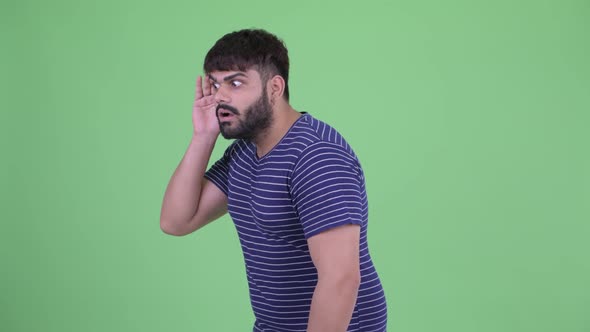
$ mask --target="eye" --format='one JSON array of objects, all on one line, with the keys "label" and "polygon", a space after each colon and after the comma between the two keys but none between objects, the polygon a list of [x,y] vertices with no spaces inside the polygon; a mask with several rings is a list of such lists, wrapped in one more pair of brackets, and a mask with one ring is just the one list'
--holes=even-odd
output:
[{"label": "eye", "polygon": [[243,84],[242,83],[242,82],[237,80],[233,80],[235,81],[231,81],[231,85],[234,87],[238,87]]},{"label": "eye", "polygon": [[220,85],[219,83],[212,83],[212,87],[216,90],[219,89]]}]

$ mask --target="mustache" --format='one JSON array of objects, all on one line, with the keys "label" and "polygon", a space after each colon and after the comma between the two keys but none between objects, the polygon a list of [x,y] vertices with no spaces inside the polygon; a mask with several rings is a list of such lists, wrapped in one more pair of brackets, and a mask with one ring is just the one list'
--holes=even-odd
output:
[{"label": "mustache", "polygon": [[216,113],[219,117],[219,110],[222,109],[230,112],[234,114],[235,115],[239,115],[239,111],[235,108],[231,106],[223,104],[218,104],[218,106],[216,108]]}]

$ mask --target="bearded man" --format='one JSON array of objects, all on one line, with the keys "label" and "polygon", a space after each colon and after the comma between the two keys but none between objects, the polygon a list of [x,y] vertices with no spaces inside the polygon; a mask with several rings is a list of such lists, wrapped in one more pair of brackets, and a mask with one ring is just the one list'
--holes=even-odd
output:
[{"label": "bearded man", "polygon": [[[365,332],[386,330],[387,308],[383,287],[370,256],[367,241],[368,208],[364,174],[359,161],[349,144],[335,129],[306,112],[295,111],[289,104],[289,61],[287,49],[278,37],[261,29],[247,29],[226,34],[209,50],[204,62],[204,76],[198,76],[195,101],[192,113],[194,131],[189,147],[173,175],[165,192],[159,225],[165,233],[180,236],[194,232],[228,212],[235,225],[243,253],[251,303],[255,318],[252,331],[304,331],[313,332],[352,331]],[[219,134],[233,141],[222,156],[207,171],[207,165]]]}]

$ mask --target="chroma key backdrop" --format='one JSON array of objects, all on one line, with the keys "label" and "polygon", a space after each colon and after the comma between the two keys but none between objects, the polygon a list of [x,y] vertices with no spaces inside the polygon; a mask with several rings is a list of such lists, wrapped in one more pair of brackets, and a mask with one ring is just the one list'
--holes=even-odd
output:
[{"label": "chroma key backdrop", "polygon": [[[368,239],[373,260],[382,280],[388,304],[388,332],[589,332],[590,326],[590,4],[587,0],[314,1],[258,1],[20,0],[0,4],[1,130],[0,330],[8,332],[201,331],[222,332],[251,331],[253,321],[243,259],[235,227],[227,215],[191,235],[176,237],[164,234],[158,224],[165,187],[188,146],[192,133],[191,113],[197,75],[202,74],[203,57],[216,40],[228,32],[244,28],[264,28],[285,40],[291,60],[290,87],[292,106],[334,126],[350,143],[365,170],[369,207]],[[220,137],[209,163],[218,159],[230,142]]]}]

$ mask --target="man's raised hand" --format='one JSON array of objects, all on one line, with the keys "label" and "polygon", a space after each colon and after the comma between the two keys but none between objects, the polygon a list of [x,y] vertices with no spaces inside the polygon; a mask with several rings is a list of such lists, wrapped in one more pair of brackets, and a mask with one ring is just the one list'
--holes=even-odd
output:
[{"label": "man's raised hand", "polygon": [[207,77],[198,76],[197,79],[195,99],[193,107],[192,115],[194,131],[194,135],[212,135],[217,136],[220,132],[218,120],[216,114],[217,103],[215,99],[211,85]]}]

